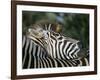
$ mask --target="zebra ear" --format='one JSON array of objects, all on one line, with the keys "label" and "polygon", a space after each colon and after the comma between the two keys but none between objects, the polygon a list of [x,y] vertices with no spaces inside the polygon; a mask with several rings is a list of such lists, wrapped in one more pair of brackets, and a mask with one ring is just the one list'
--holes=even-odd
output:
[{"label": "zebra ear", "polygon": [[59,33],[62,32],[62,26],[59,24],[57,24],[56,31],[57,32]]},{"label": "zebra ear", "polygon": [[78,55],[78,57],[82,58],[87,57],[88,53],[89,54],[87,50],[88,49],[83,48],[85,49],[80,49],[80,50],[77,55]]},{"label": "zebra ear", "polygon": [[28,29],[26,33],[26,35],[29,35],[31,31],[31,29]]},{"label": "zebra ear", "polygon": [[29,27],[28,32],[31,32],[31,29]]}]

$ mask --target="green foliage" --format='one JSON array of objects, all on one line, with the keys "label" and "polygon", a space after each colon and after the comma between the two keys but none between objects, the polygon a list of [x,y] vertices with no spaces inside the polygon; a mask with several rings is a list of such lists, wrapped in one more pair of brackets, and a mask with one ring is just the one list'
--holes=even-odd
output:
[{"label": "green foliage", "polygon": [[22,14],[22,22],[23,34],[25,34],[28,29],[30,25],[34,24],[39,21],[42,20],[47,20],[51,22],[55,22],[60,23],[63,27],[62,34],[75,39],[80,40],[84,48],[89,48],[89,14],[85,14],[71,13],[61,13],[45,12],[37,12],[27,11],[23,11]]},{"label": "green foliage", "polygon": [[80,40],[83,46],[83,47],[88,48],[89,46],[88,47],[89,43],[89,15],[87,14],[72,14],[74,15],[70,14],[68,15],[72,18],[70,19],[67,17],[65,17],[65,21],[66,21],[64,25],[64,31],[63,31],[65,35],[69,36],[76,39]]}]

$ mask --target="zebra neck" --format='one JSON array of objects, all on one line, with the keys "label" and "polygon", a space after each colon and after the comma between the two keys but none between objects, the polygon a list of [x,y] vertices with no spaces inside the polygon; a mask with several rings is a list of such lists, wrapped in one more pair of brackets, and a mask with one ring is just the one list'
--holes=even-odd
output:
[{"label": "zebra neck", "polygon": [[34,37],[32,36],[28,36],[28,38],[32,40],[34,42],[35,42],[41,46],[44,47],[44,44],[42,40]]}]

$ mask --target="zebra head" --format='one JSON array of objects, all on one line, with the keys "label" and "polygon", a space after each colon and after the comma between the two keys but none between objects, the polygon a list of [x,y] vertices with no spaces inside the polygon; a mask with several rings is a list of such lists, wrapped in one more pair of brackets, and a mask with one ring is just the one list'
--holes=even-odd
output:
[{"label": "zebra head", "polygon": [[42,25],[37,25],[39,24],[35,25],[29,28],[27,33],[27,37],[39,44],[43,47],[46,47],[47,45],[47,43],[43,40],[46,40],[48,37],[47,32],[48,32],[45,28],[45,31],[43,27],[40,26]]},{"label": "zebra head", "polygon": [[61,25],[57,23],[52,23],[51,21],[51,23],[48,21],[43,21],[39,20],[41,21],[36,22],[36,24],[33,24],[28,30],[27,34],[28,36],[32,36],[39,39],[48,39],[48,34],[51,30],[52,31],[59,33],[62,31],[62,26]]},{"label": "zebra head", "polygon": [[45,35],[42,33],[44,33],[42,28],[38,26],[34,26],[36,27],[30,28],[28,30],[28,34],[26,34],[40,39],[41,38]]}]

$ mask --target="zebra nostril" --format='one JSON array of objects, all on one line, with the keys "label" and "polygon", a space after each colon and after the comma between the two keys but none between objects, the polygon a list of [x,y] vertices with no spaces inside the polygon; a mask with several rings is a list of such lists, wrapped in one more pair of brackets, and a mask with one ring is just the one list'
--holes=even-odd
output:
[{"label": "zebra nostril", "polygon": [[88,54],[86,49],[82,49],[78,52],[77,56],[81,58],[86,57]]},{"label": "zebra nostril", "polygon": [[81,50],[82,48],[82,44],[80,40],[77,44],[78,45]]}]

